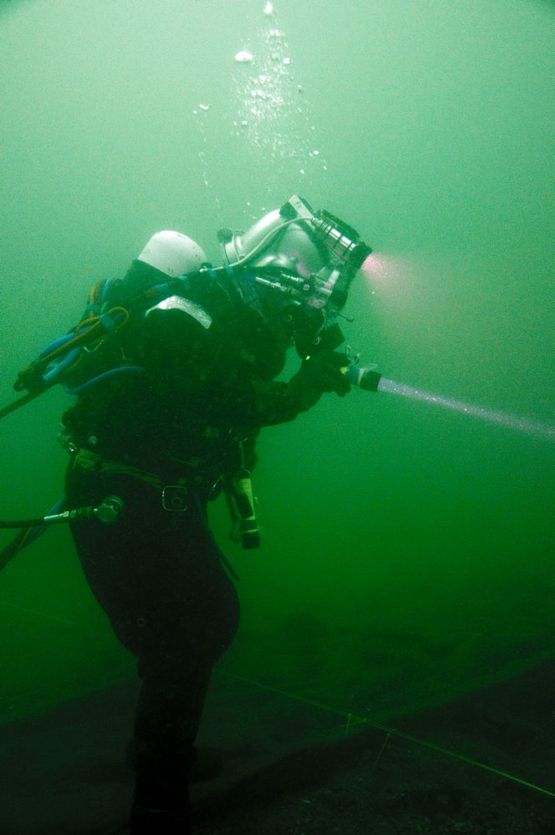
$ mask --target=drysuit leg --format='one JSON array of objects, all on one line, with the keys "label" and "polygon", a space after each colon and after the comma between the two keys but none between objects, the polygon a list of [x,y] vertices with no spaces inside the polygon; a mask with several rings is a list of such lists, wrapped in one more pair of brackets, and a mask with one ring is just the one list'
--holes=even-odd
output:
[{"label": "drysuit leg", "polygon": [[69,503],[74,506],[97,502],[109,494],[121,496],[125,504],[121,517],[112,525],[90,522],[74,523],[72,531],[81,563],[91,589],[108,616],[117,637],[137,658],[141,685],[135,720],[135,802],[138,806],[166,810],[184,810],[187,805],[187,778],[191,765],[193,748],[212,668],[231,643],[238,626],[239,610],[237,594],[222,565],[218,549],[206,527],[202,512],[194,505],[184,513],[163,511],[159,491],[135,478],[86,474],[73,470],[68,477],[67,492]]}]

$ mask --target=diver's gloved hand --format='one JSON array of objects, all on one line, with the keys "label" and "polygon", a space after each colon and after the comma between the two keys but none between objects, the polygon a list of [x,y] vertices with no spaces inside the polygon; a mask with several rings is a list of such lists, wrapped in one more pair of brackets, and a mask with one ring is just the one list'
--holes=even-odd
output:
[{"label": "diver's gloved hand", "polygon": [[350,391],[351,387],[345,376],[340,369],[348,366],[349,362],[346,355],[335,351],[323,351],[316,353],[303,361],[301,368],[295,377],[297,384],[305,385],[309,388],[322,392],[335,392],[340,396],[344,396]]}]

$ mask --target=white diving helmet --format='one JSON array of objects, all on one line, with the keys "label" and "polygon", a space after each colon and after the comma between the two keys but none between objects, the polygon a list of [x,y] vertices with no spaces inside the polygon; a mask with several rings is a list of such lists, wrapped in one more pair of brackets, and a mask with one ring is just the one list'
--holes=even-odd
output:
[{"label": "white diving helmet", "polygon": [[186,235],[176,231],[165,230],[155,233],[149,240],[137,259],[137,260],[153,267],[171,278],[175,278],[181,275],[199,270],[207,261],[206,255],[201,247],[196,242]]}]

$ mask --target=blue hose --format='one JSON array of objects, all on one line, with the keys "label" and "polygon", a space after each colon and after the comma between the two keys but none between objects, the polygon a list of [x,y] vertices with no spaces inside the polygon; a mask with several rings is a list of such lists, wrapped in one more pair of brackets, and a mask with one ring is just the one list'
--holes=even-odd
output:
[{"label": "blue hose", "polygon": [[114,280],[113,278],[107,278],[102,288],[100,303],[100,311],[105,303],[110,288]]},{"label": "blue hose", "polygon": [[50,385],[55,382],[57,377],[65,371],[76,359],[80,352],[80,348],[75,348],[69,352],[66,356],[49,371],[45,372],[43,375],[43,382]]},{"label": "blue hose", "polygon": [[70,340],[74,338],[74,333],[69,333],[57,338],[43,349],[39,356],[42,358],[52,351],[61,346]]},{"label": "blue hose", "polygon": [[74,388],[70,388],[66,386],[63,387],[66,393],[72,395],[79,395],[94,385],[121,373],[145,373],[145,369],[139,366],[121,366],[104,372]]}]

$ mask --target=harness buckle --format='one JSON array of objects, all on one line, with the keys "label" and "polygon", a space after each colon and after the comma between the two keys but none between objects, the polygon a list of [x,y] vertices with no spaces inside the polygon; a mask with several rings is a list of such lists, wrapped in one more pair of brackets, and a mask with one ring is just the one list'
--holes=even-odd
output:
[{"label": "harness buckle", "polygon": [[188,487],[185,485],[167,485],[162,488],[162,507],[165,511],[174,512],[183,512],[187,511],[189,506],[188,497]]}]

